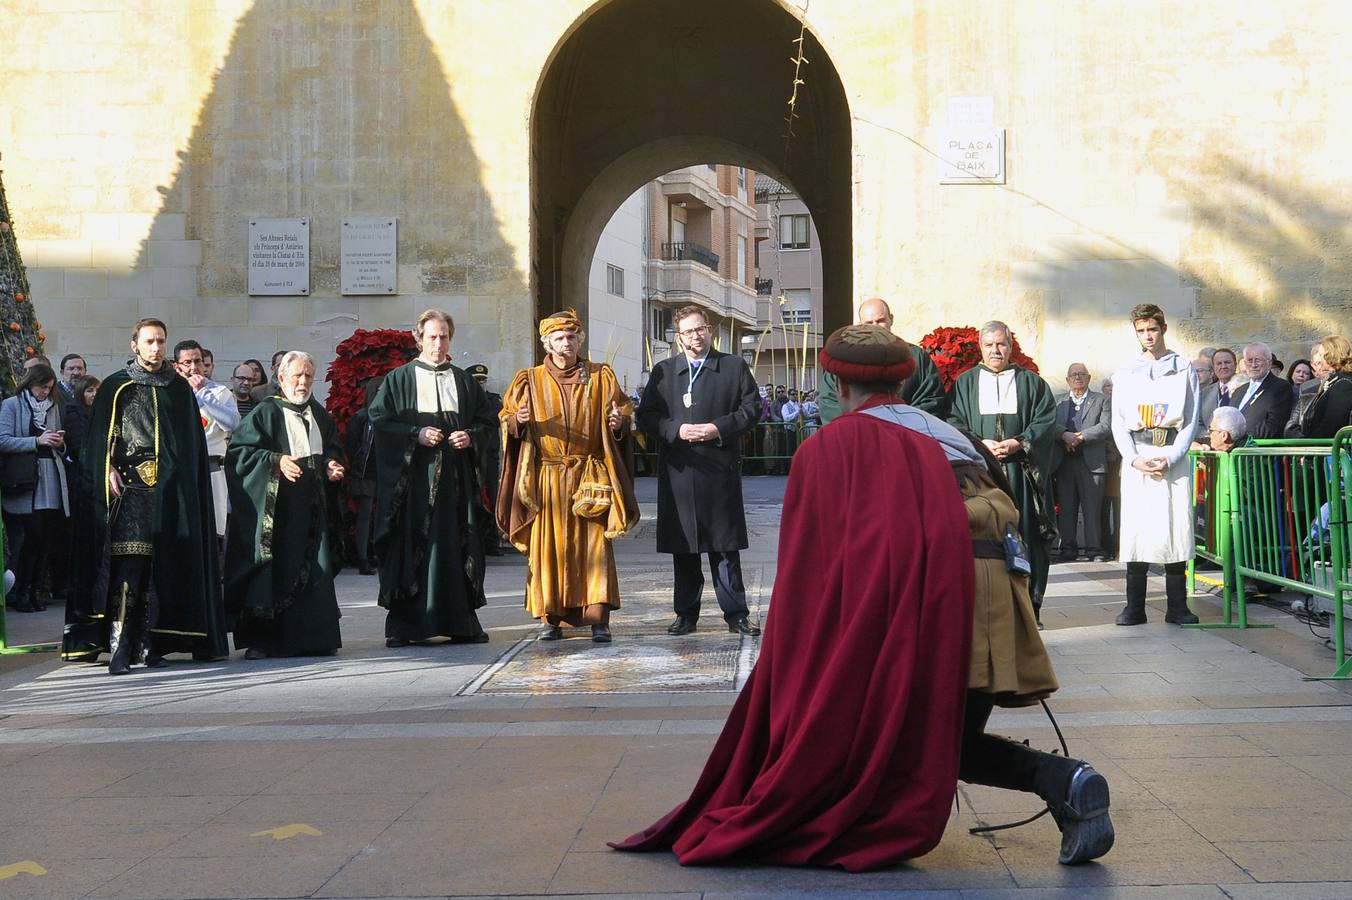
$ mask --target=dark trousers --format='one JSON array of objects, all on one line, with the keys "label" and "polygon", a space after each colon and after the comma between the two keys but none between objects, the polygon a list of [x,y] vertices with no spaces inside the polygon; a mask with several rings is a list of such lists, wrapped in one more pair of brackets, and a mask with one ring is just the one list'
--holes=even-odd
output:
[{"label": "dark trousers", "polygon": [[369,564],[371,547],[370,542],[370,536],[372,528],[374,503],[374,496],[357,496],[356,500],[355,519],[355,552],[358,563],[364,565]]},{"label": "dark trousers", "polygon": [[[735,550],[723,552],[711,551],[706,554],[713,579],[715,594],[725,619],[730,622],[748,616],[748,611],[740,563],[740,552]],[[704,578],[702,573],[700,553],[679,554],[673,554],[674,576],[674,606],[677,616],[696,622],[699,617]]]},{"label": "dark trousers", "polygon": [[[1082,456],[1070,456],[1064,460],[1056,474],[1056,486],[1060,507],[1058,526],[1061,538],[1061,555],[1074,555],[1078,549],[1091,553],[1102,551],[1101,522],[1104,477],[1102,473],[1092,473]],[[1077,547],[1078,521],[1083,510],[1085,547]]]},{"label": "dark trousers", "polygon": [[985,728],[993,707],[993,699],[990,694],[968,690],[961,750],[959,778],[965,782],[1036,794],[1049,804],[1064,801],[1073,775],[1081,761],[1034,749],[1027,745],[1007,738],[986,734]]},{"label": "dark trousers", "polygon": [[47,560],[58,540],[65,518],[61,510],[37,510],[30,514],[3,513],[5,529],[8,536],[10,557],[6,562],[15,576],[15,583],[12,590],[17,598],[30,597],[41,585],[41,577],[46,568]]}]

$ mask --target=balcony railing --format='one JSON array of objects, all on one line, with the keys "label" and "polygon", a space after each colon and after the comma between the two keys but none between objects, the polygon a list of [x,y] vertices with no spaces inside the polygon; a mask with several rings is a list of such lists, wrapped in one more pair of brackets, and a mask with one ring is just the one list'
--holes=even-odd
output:
[{"label": "balcony railing", "polygon": [[719,256],[706,247],[697,243],[686,241],[686,242],[662,243],[662,259],[666,261],[690,261],[697,262],[717,272],[719,263]]},{"label": "balcony railing", "polygon": [[755,287],[757,295],[762,296],[770,296],[773,292],[773,279],[767,279],[757,278],[755,281]]}]

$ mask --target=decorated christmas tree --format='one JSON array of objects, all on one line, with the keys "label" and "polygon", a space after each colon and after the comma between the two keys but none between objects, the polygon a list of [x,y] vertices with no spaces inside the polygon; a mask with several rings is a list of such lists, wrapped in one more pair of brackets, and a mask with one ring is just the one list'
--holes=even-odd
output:
[{"label": "decorated christmas tree", "polygon": [[3,180],[3,170],[0,170],[0,337],[0,390],[6,395],[12,394],[26,358],[43,353],[44,336],[41,324],[36,319],[24,266],[18,250],[15,229],[11,218]]}]

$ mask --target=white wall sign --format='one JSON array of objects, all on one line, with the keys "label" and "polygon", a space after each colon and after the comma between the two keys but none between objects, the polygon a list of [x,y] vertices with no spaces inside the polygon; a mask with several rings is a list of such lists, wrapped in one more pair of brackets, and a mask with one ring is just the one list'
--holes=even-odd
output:
[{"label": "white wall sign", "polygon": [[393,294],[397,292],[397,219],[393,217],[347,217],[342,220],[340,250],[340,282],[342,295]]},{"label": "white wall sign", "polygon": [[1005,184],[1005,133],[1003,129],[971,129],[947,128],[940,130],[937,145],[939,160],[939,180],[941,184]]},{"label": "white wall sign", "polygon": [[308,218],[261,218],[249,220],[248,273],[248,294],[253,295],[308,295],[310,286],[310,231]]},{"label": "white wall sign", "polygon": [[990,129],[994,122],[994,104],[992,96],[959,96],[948,98],[948,126],[958,128]]}]

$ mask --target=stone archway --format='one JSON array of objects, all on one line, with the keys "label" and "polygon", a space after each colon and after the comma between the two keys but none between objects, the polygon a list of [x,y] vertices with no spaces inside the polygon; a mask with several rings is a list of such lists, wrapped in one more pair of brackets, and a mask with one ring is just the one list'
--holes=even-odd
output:
[{"label": "stone archway", "polygon": [[587,272],[599,236],[613,210],[640,185],[663,173],[702,162],[717,161],[763,171],[794,187],[810,209],[822,244],[825,328],[850,322],[852,303],[852,235],[851,126],[846,94],[833,64],[809,29],[804,45],[809,64],[799,91],[793,139],[786,142],[784,117],[794,74],[790,59],[803,22],[776,0],[752,0],[731,5],[720,0],[611,0],[594,8],[555,49],[536,90],[532,119],[532,275],[538,313],[570,305],[585,311]]}]

